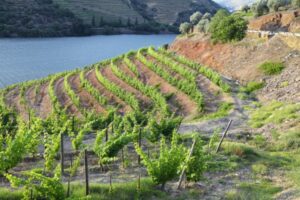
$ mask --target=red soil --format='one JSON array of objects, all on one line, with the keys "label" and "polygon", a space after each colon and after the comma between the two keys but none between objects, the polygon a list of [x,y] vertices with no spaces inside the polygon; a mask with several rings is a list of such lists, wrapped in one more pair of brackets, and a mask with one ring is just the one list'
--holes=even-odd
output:
[{"label": "red soil", "polygon": [[179,112],[185,116],[189,115],[193,115],[197,113],[197,104],[188,97],[188,96],[171,85],[162,78],[145,66],[139,61],[137,60],[132,61],[135,63],[141,75],[140,79],[146,84],[150,85],[155,86],[159,85],[160,91],[164,94],[174,94],[173,99],[172,97],[173,102],[167,102],[171,105],[170,106],[174,112]]},{"label": "red soil", "polygon": [[115,107],[119,107],[119,112],[122,113],[128,112],[132,110],[130,106],[128,105],[123,101],[115,95],[109,91],[98,81],[96,76],[95,69],[86,73],[86,77],[89,82],[104,96],[108,99],[108,103],[113,106]]},{"label": "red soil", "polygon": [[97,112],[95,113],[101,113],[105,112],[105,109],[101,106],[97,102],[93,96],[92,96],[86,91],[81,87],[80,82],[80,78],[79,74],[78,74],[71,76],[68,80],[72,88],[78,97],[80,98],[81,106],[86,109],[91,109],[95,111]]}]

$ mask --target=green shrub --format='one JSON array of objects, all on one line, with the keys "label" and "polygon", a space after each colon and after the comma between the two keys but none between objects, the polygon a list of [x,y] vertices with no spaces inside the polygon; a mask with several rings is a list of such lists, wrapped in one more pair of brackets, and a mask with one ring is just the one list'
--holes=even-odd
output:
[{"label": "green shrub", "polygon": [[174,132],[172,139],[171,145],[167,145],[166,140],[162,137],[160,144],[160,150],[159,157],[154,159],[149,157],[136,143],[135,148],[137,152],[141,157],[143,162],[146,167],[149,174],[152,178],[154,183],[161,184],[163,190],[167,181],[169,181],[177,177],[179,172],[180,168],[184,161],[186,156],[186,150],[183,145],[178,145],[178,134]]},{"label": "green shrub", "polygon": [[211,39],[215,42],[221,42],[226,43],[224,42],[238,41],[242,40],[245,37],[247,28],[247,21],[245,20],[241,17],[237,15],[229,15],[228,12],[224,11],[225,10],[221,10],[217,12],[217,13],[212,19],[210,26],[209,31],[211,34]]},{"label": "green shrub", "polygon": [[268,61],[266,62],[265,62],[259,66],[259,69],[266,75],[273,75],[280,74],[284,68],[284,64],[280,62],[272,62]]},{"label": "green shrub", "polygon": [[263,82],[258,82],[252,81],[254,82],[249,82],[246,86],[241,89],[242,92],[248,93],[248,94],[260,89],[264,87],[265,83]]}]

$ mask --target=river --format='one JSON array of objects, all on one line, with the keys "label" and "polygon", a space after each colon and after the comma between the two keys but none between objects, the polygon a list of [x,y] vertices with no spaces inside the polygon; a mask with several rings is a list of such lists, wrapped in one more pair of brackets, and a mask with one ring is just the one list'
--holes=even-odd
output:
[{"label": "river", "polygon": [[4,87],[18,82],[22,82],[28,80],[41,78],[50,74],[83,67],[100,61],[109,58],[125,53],[130,50],[136,50],[142,47],[153,46],[160,46],[164,44],[172,42],[176,36],[174,35],[114,35],[110,36],[71,37],[53,38],[0,39],[0,87]]}]

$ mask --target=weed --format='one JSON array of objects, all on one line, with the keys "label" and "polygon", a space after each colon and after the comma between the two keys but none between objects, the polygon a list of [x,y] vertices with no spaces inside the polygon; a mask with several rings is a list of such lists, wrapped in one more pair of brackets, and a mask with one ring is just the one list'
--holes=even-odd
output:
[{"label": "weed", "polygon": [[272,62],[268,61],[266,62],[265,62],[259,66],[259,69],[266,75],[273,75],[280,74],[284,68],[284,64],[280,62]]}]

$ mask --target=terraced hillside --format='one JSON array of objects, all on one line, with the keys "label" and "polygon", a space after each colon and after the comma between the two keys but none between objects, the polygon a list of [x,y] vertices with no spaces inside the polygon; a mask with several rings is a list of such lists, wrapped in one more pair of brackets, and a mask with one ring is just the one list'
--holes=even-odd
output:
[{"label": "terraced hillside", "polygon": [[[188,17],[196,10],[200,10],[205,13],[205,12],[209,12],[214,13],[220,8],[219,5],[210,0],[199,0],[195,1],[191,0],[174,0],[170,1],[164,0],[142,0],[144,1],[136,0],[92,0],[88,1],[72,0],[53,0],[54,2],[62,7],[72,11],[75,15],[84,20],[84,21],[90,25],[94,16],[97,24],[99,23],[102,16],[105,21],[110,22],[117,22],[121,19],[125,24],[129,18],[133,24],[137,19],[140,24],[146,20],[154,20],[159,23],[168,24],[174,24],[182,13],[186,13]],[[181,18],[179,20],[187,20]]]},{"label": "terraced hillside", "polygon": [[62,73],[50,76],[42,80],[37,80],[11,86],[1,91],[3,101],[5,105],[14,109],[27,121],[30,116],[33,112],[37,117],[45,118],[53,113],[65,112],[70,115],[76,116],[80,119],[86,117],[89,113],[104,114],[108,112],[112,109],[117,109],[118,113],[122,115],[132,110],[147,113],[155,113],[159,116],[168,116],[173,113],[179,116],[183,116],[186,120],[190,120],[200,118],[207,114],[214,113],[222,113],[227,112],[230,108],[231,99],[228,94],[230,88],[222,79],[218,74],[211,70],[194,63],[180,56],[177,56],[163,49],[155,49],[151,47],[147,49],[142,49],[137,52],[131,52],[113,59],[104,61],[80,70],[76,70]]}]

